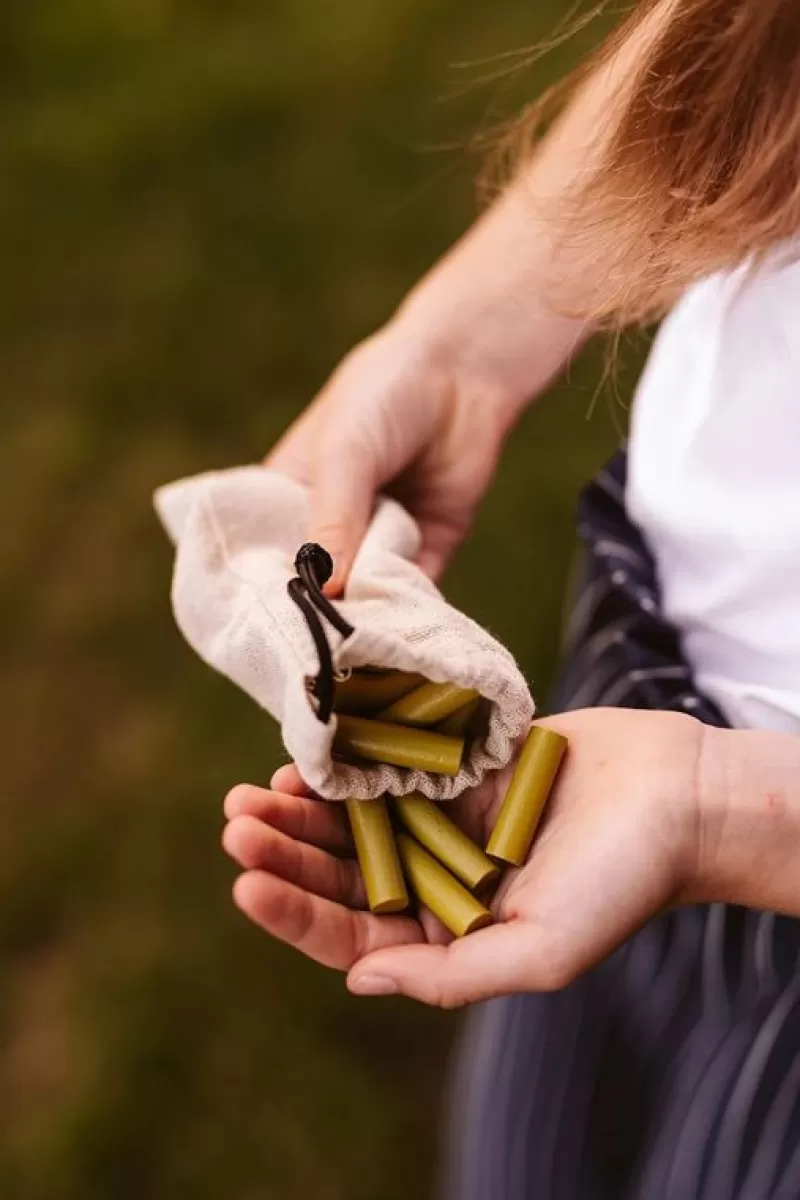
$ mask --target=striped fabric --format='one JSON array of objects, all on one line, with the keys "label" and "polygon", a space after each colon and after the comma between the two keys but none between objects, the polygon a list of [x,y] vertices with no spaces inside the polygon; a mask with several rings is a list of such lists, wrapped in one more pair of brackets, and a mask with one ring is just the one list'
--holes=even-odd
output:
[{"label": "striped fabric", "polygon": [[[446,1192],[449,1200],[800,1200],[800,924],[792,919],[721,905],[686,908],[653,921],[603,964],[558,994],[513,996],[475,1008],[468,1017],[453,1084]],[[625,457],[622,451],[582,494],[579,529],[586,547],[584,569],[572,612],[567,660],[554,700],[554,711],[597,705],[689,711],[710,724],[725,725],[723,714],[695,688],[676,633],[660,616],[655,565],[639,533],[628,521],[624,507]]]}]

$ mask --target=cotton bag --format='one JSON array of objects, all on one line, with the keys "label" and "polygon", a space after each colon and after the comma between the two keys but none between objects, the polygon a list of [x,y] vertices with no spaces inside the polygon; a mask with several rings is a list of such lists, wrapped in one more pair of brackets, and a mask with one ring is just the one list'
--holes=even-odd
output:
[{"label": "cotton bag", "polygon": [[363,799],[418,791],[433,800],[447,800],[480,782],[488,772],[508,765],[518,738],[527,732],[534,710],[530,692],[510,653],[482,628],[450,605],[414,561],[420,546],[419,528],[409,514],[392,499],[380,498],[351,572],[344,597],[334,607],[353,631],[346,639],[322,618],[334,671],[342,678],[354,667],[375,666],[419,673],[434,682],[450,682],[479,691],[490,704],[486,732],[467,747],[458,776],[451,777],[371,763],[355,766],[334,760],[331,755],[337,716],[320,721],[312,687],[320,671],[319,653],[306,616],[289,591],[290,580],[296,579],[295,556],[306,538],[309,512],[308,490],[294,480],[256,465],[202,474],[162,487],[155,495],[155,507],[176,549],[172,594],[173,611],[184,637],[205,661],[237,684],[280,723],[284,743],[304,780],[320,797]]}]

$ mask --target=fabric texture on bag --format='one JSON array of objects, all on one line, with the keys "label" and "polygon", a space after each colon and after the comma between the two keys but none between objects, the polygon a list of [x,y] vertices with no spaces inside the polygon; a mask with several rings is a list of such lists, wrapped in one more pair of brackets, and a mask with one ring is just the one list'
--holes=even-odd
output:
[{"label": "fabric texture on bag", "polygon": [[199,475],[161,488],[155,495],[155,507],[177,550],[171,596],[176,620],[187,641],[206,662],[233,681],[280,722],[284,743],[308,786],[328,799],[372,798],[387,792],[398,796],[416,790],[434,800],[453,798],[511,760],[516,740],[526,733],[535,708],[528,688],[510,653],[477,624],[451,606],[414,562],[421,541],[416,523],[398,503],[381,498],[354,564],[345,597],[335,605],[356,631],[347,640],[325,625],[336,672],[367,665],[416,672],[435,682],[450,682],[479,691],[490,704],[487,732],[468,747],[458,776],[448,777],[376,764],[354,766],[331,759],[336,715],[325,725],[317,718],[308,689],[320,666],[304,616],[287,592],[288,581],[295,576],[294,558],[307,533],[309,509],[307,488],[286,477],[256,465]]}]

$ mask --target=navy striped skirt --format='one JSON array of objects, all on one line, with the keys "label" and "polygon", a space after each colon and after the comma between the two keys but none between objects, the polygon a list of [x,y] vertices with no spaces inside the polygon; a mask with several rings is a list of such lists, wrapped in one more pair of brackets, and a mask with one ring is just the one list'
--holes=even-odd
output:
[{"label": "navy striped skirt", "polygon": [[[558,994],[514,996],[476,1007],[468,1016],[453,1085],[446,1192],[450,1200],[800,1200],[800,922],[768,913],[714,905],[684,908],[654,920],[610,958]],[[707,723],[725,726],[724,714],[696,688],[677,633],[661,616],[655,562],[624,508],[625,456],[621,452],[582,494],[579,526],[585,553],[569,626],[566,660],[551,707],[555,712],[598,705],[690,712]]]}]

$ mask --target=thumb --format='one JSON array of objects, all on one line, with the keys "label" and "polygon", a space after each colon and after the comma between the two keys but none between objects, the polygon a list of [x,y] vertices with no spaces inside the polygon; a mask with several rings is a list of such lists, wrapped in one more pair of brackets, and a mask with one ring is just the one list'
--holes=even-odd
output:
[{"label": "thumb", "polygon": [[471,513],[460,513],[458,517],[434,520],[421,518],[419,522],[423,540],[422,548],[418,558],[418,565],[427,576],[435,581],[439,579],[467,532]]},{"label": "thumb", "polygon": [[535,953],[535,930],[519,920],[478,931],[447,945],[408,945],[374,952],[364,957],[350,971],[347,982],[349,990],[356,995],[384,995],[398,993],[434,1006],[450,1008],[522,991],[548,991],[563,986],[563,979],[553,973],[547,955]]},{"label": "thumb", "polygon": [[374,475],[363,455],[352,446],[337,446],[332,444],[320,454],[318,473],[311,483],[311,508],[309,530],[309,539],[322,545],[332,557],[334,565],[333,573],[324,590],[329,595],[336,596],[343,591],[354,559],[367,528],[374,504],[376,487]]}]

